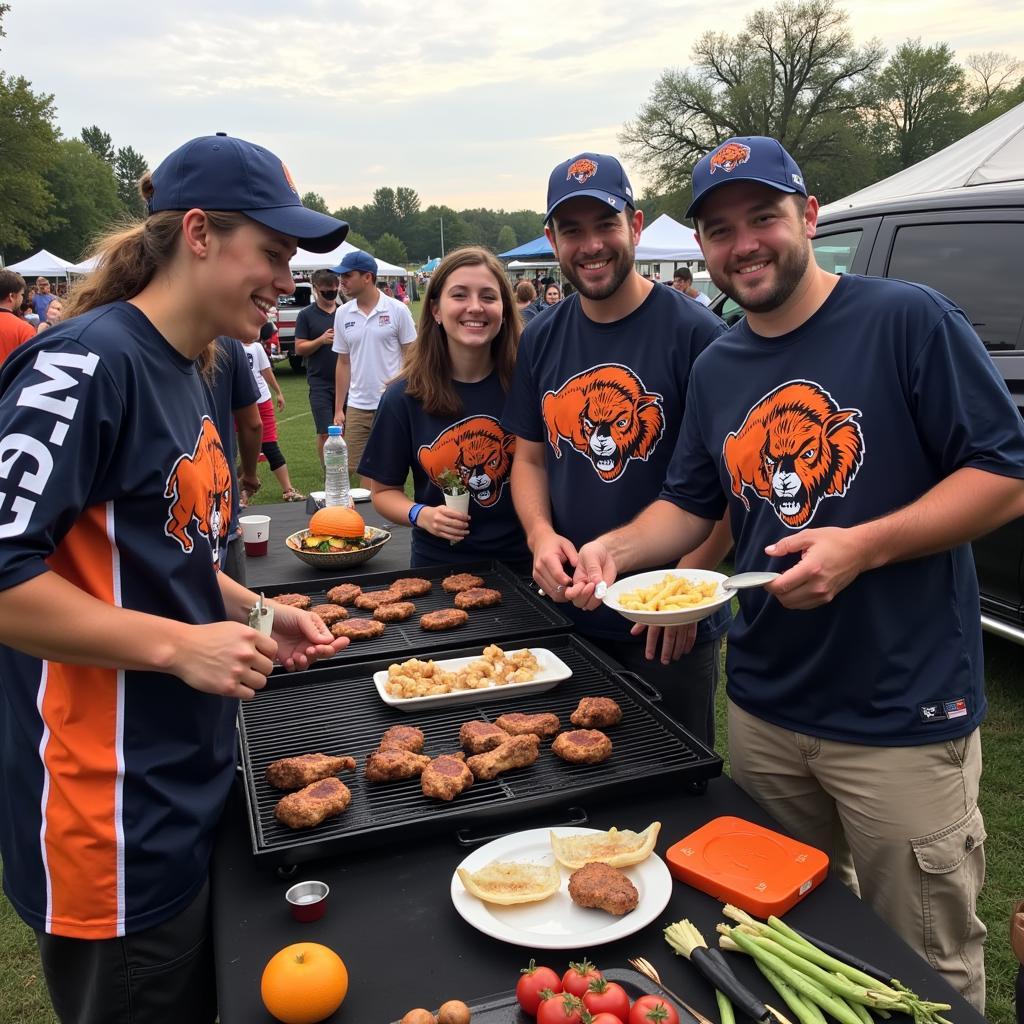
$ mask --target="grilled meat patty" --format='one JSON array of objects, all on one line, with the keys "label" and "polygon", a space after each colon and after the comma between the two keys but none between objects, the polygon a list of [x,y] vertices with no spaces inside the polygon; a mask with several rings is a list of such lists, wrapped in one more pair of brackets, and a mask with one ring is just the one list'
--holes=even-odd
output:
[{"label": "grilled meat patty", "polygon": [[600,729],[618,724],[622,717],[622,709],[613,699],[604,697],[582,697],[577,708],[570,717],[570,722],[581,728],[591,729],[595,728]]},{"label": "grilled meat patty", "polygon": [[389,589],[401,595],[402,598],[410,598],[427,595],[431,592],[433,584],[430,580],[423,578],[409,577],[396,580],[390,584]]},{"label": "grilled meat patty", "polygon": [[464,761],[464,754],[450,755],[446,754],[433,759],[422,772],[421,779],[421,788],[424,796],[449,802],[473,784],[474,776]]},{"label": "grilled meat patty", "polygon": [[473,720],[462,724],[459,735],[460,745],[471,754],[476,755],[492,750],[508,739],[509,734],[493,723]]},{"label": "grilled meat patty", "polygon": [[348,618],[348,613],[347,609],[336,604],[322,604],[311,607],[311,612],[318,615],[328,628],[335,623]]},{"label": "grilled meat patty", "polygon": [[337,637],[346,637],[353,641],[372,639],[379,636],[384,632],[385,624],[381,622],[363,618],[355,618],[336,623],[330,627],[332,634]]},{"label": "grilled meat patty", "polygon": [[447,576],[442,582],[442,588],[447,592],[452,594],[473,588],[482,587],[485,582],[483,578],[467,573],[458,573]]},{"label": "grilled meat patty", "polygon": [[374,619],[385,623],[403,621],[411,617],[415,611],[415,604],[410,601],[400,601],[392,603],[383,604],[374,610]]},{"label": "grilled meat patty", "polygon": [[307,595],[296,593],[285,593],[273,597],[272,600],[280,604],[298,608],[304,610],[310,609],[313,600]]},{"label": "grilled meat patty", "polygon": [[400,749],[415,753],[422,753],[425,741],[424,731],[416,727],[405,725],[397,725],[389,728],[383,735],[378,746],[378,750],[391,749]]},{"label": "grilled meat patty", "polygon": [[429,612],[423,615],[420,620],[421,628],[428,631],[440,631],[460,627],[468,621],[468,613],[463,610],[450,608]]},{"label": "grilled meat patty", "polygon": [[352,604],[362,593],[362,588],[358,585],[346,583],[334,587],[327,591],[326,596],[328,601],[339,606],[347,606]]},{"label": "grilled meat patty", "polygon": [[568,890],[572,901],[582,907],[600,909],[616,916],[621,916],[637,908],[639,898],[637,890],[631,881],[621,870],[599,862],[592,862],[573,872],[569,877]]},{"label": "grilled meat patty", "polygon": [[597,730],[587,730],[579,729],[561,733],[555,739],[552,745],[552,752],[568,762],[582,764],[595,764],[605,761],[611,756],[613,747],[612,742],[604,733]]},{"label": "grilled meat patty", "polygon": [[501,603],[502,593],[496,589],[477,587],[457,592],[453,602],[456,608],[470,610],[494,606]]}]

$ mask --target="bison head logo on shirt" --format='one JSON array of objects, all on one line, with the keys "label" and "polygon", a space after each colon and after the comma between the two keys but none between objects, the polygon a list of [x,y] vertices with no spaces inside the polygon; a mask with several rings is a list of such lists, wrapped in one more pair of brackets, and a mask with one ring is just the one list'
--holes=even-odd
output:
[{"label": "bison head logo on shirt", "polygon": [[560,439],[566,438],[576,451],[590,459],[600,479],[606,482],[613,482],[623,473],[631,458],[646,460],[654,450],[664,430],[665,425],[661,395],[647,392],[641,380],[627,367],[613,364],[594,368],[570,378],[559,390],[546,392],[542,401],[542,416],[547,428],[548,440],[557,458],[561,458]]},{"label": "bison head logo on shirt", "polygon": [[859,425],[853,421],[861,412],[855,409],[842,409],[820,385],[798,380],[779,386],[751,408],[739,430],[725,437],[722,456],[731,479],[731,489],[749,511],[750,505],[743,491],[746,486],[772,505],[781,522],[794,530],[809,524],[822,498],[845,495],[863,460],[864,442]]},{"label": "bison head logo on shirt", "polygon": [[217,430],[209,417],[204,417],[193,453],[181,455],[168,476],[164,496],[172,500],[164,534],[175,539],[186,553],[193,551],[194,541],[189,531],[193,520],[197,524],[198,532],[210,542],[214,562],[219,561],[220,539],[226,536],[229,525],[231,509],[231,479],[230,468]]},{"label": "bison head logo on shirt", "polygon": [[438,478],[445,470],[454,468],[478,505],[488,507],[496,504],[509,477],[515,445],[515,437],[505,432],[494,418],[487,416],[473,416],[465,419],[446,429],[429,445],[420,446],[417,456],[420,464],[434,483],[439,486]]}]

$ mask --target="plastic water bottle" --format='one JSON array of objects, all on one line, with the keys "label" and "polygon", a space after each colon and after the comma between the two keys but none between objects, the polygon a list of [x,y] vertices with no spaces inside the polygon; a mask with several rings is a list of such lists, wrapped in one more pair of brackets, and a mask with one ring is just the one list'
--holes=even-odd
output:
[{"label": "plastic water bottle", "polygon": [[328,428],[328,435],[323,451],[325,470],[325,506],[342,506],[355,507],[350,491],[347,445],[342,434],[342,427],[331,424]]}]

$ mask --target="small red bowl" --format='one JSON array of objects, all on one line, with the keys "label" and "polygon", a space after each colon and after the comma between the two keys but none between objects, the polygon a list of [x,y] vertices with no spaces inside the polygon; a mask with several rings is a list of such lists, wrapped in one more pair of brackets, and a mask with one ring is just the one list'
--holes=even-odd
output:
[{"label": "small red bowl", "polygon": [[326,883],[319,881],[305,881],[292,886],[287,890],[285,897],[289,905],[293,917],[299,922],[311,922],[319,919],[325,914],[329,889]]}]

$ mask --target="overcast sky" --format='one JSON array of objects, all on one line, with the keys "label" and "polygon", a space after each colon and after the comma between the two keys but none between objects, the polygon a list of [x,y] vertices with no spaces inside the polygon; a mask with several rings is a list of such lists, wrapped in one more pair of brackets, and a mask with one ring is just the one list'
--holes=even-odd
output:
[{"label": "overcast sky", "polygon": [[[593,0],[565,4],[544,0],[425,0],[421,3],[307,0],[180,0],[162,5],[120,0],[11,0],[0,68],[29,78],[36,90],[54,93],[60,128],[70,137],[94,122],[112,135],[115,145],[133,145],[152,165],[189,137],[223,131],[266,145],[286,161],[301,192],[319,191],[331,207],[370,202],[374,187],[406,185],[417,190],[423,204],[542,209],[549,170],[578,151],[618,152],[621,124],[635,115],[663,68],[687,65],[694,40],[707,29],[737,32],[747,14],[770,3]],[[1024,60],[1024,4],[1019,0],[856,1],[845,4],[858,45],[877,35],[890,50],[909,37],[950,44],[961,59],[975,51],[1002,50]]]}]

